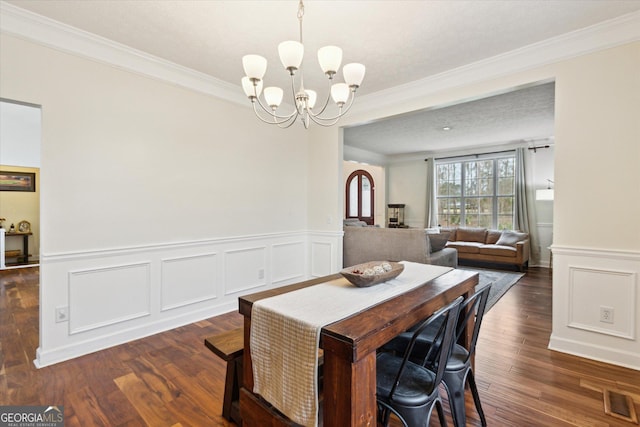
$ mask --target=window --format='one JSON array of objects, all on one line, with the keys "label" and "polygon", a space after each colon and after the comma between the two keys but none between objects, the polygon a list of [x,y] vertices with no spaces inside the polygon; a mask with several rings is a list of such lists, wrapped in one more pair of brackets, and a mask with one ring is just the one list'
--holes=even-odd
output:
[{"label": "window", "polygon": [[347,180],[346,189],[347,210],[346,214],[346,218],[357,218],[365,222],[370,225],[374,225],[374,184],[373,179],[367,171],[361,170],[357,170],[350,174]]},{"label": "window", "polygon": [[487,158],[468,160],[445,160],[436,162],[436,185],[438,216],[439,225],[445,227],[455,227],[459,226],[480,227],[499,229],[513,229],[514,219],[515,185],[515,158],[513,153],[505,157]]}]

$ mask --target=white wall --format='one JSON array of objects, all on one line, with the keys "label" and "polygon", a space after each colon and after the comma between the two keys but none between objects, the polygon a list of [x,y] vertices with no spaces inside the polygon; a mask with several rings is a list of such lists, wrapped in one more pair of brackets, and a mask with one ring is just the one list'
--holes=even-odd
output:
[{"label": "white wall", "polygon": [[9,102],[0,102],[0,165],[5,165],[40,168],[40,161],[41,121],[41,111],[37,107]]},{"label": "white wall", "polygon": [[388,173],[388,203],[393,204],[405,204],[405,224],[411,227],[425,228],[426,211],[427,163],[423,159],[410,161],[390,162],[387,167]]},{"label": "white wall", "polygon": [[[531,259],[530,266],[539,265],[545,267],[550,267],[551,253],[550,248],[553,242],[553,208],[554,202],[546,200],[534,200],[535,212],[535,218],[538,236],[538,254],[538,259]],[[529,162],[528,164],[532,165],[528,183],[532,188],[531,194],[535,195],[535,190],[540,189],[547,189],[550,185],[553,189],[554,184],[549,184],[548,180],[555,181],[554,176],[554,146],[550,144],[549,148],[542,148],[534,151],[528,149]],[[544,143],[539,143],[538,145],[544,145]]]},{"label": "white wall", "polygon": [[[237,308],[238,295],[336,271],[341,254],[339,233],[309,232],[308,202],[310,166],[307,133],[300,127],[285,131],[259,123],[250,109],[128,71],[2,34],[0,97],[42,106],[41,207],[41,299],[40,344],[36,362],[42,366]],[[338,213],[334,181],[329,213],[335,225]],[[58,308],[67,308],[69,316],[61,322],[56,322]],[[330,152],[335,164],[338,153]],[[335,182],[341,176],[336,169]]]}]

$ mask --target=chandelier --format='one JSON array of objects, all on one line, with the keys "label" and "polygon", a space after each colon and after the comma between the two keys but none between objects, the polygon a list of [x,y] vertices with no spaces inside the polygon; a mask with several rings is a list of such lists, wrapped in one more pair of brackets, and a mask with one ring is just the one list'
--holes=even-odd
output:
[{"label": "chandelier", "polygon": [[[344,83],[333,83],[342,61],[342,49],[335,46],[325,46],[318,50],[318,58],[321,68],[328,80],[330,88],[327,92],[326,99],[321,107],[316,108],[317,92],[304,88],[304,80],[302,66],[304,47],[302,43],[302,24],[304,12],[303,0],[299,1],[297,17],[299,21],[300,41],[285,41],[279,44],[278,49],[280,59],[285,69],[289,73],[291,80],[291,88],[294,110],[289,114],[280,115],[276,111],[282,102],[284,92],[281,88],[272,86],[263,89],[263,79],[267,66],[267,59],[261,56],[253,54],[243,56],[242,61],[246,76],[242,78],[242,86],[245,93],[251,102],[256,116],[263,122],[276,125],[282,128],[289,128],[299,116],[304,127],[308,128],[311,122],[324,126],[333,126],[351,107],[355,97],[355,93],[364,78],[365,66],[358,63],[345,64],[343,68]],[[331,98],[337,107],[337,113],[326,113]],[[299,76],[299,84],[296,84],[296,72]]]}]

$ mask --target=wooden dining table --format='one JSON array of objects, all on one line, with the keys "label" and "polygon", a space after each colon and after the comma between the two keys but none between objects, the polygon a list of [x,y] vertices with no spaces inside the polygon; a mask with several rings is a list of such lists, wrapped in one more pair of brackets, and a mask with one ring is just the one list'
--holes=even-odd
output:
[{"label": "wooden dining table", "polygon": [[[376,426],[376,350],[401,333],[460,296],[469,297],[478,283],[478,273],[465,270],[454,269],[415,288],[346,318],[324,326],[320,334],[320,347],[323,351],[323,385],[320,424],[325,427]],[[334,280],[347,280],[336,274],[239,297],[239,311],[244,317],[243,382],[240,393],[240,414],[244,427],[289,427],[297,425],[259,396],[253,393],[253,372],[250,343],[252,306],[257,301]],[[466,344],[467,337],[462,337],[462,345]]]}]

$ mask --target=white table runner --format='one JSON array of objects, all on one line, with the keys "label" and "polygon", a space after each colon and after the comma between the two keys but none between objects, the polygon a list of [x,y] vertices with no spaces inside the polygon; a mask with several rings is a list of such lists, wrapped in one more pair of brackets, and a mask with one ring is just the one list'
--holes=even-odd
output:
[{"label": "white table runner", "polygon": [[255,393],[261,396],[292,420],[306,427],[316,427],[318,423],[317,369],[318,365],[317,351],[322,327],[362,311],[381,302],[408,291],[451,270],[447,267],[409,262],[403,262],[405,269],[398,277],[385,283],[365,288],[356,287],[343,278],[338,279],[258,301],[253,304],[250,341]]}]

